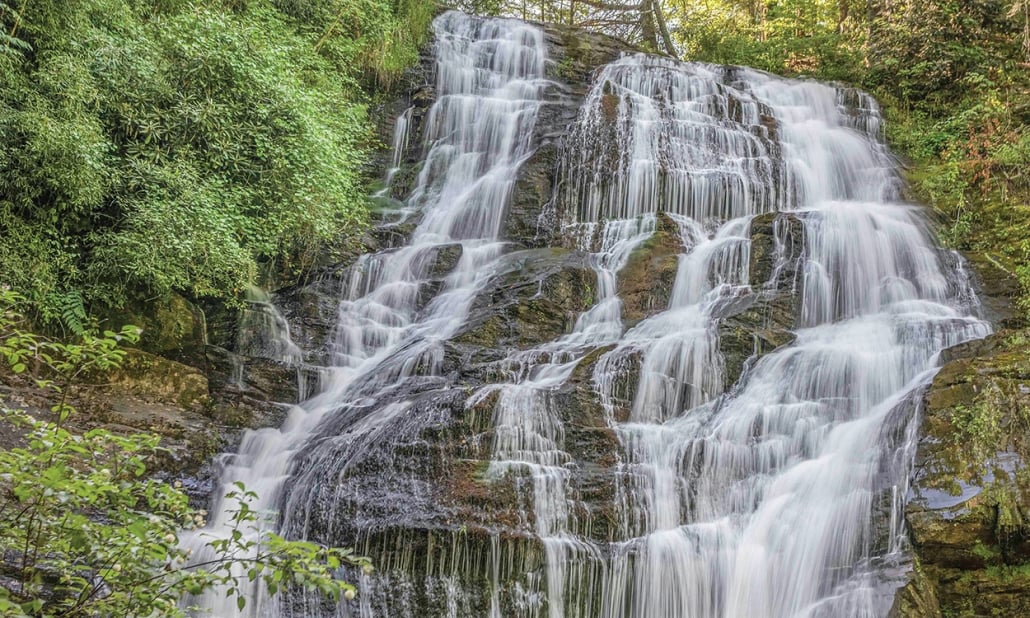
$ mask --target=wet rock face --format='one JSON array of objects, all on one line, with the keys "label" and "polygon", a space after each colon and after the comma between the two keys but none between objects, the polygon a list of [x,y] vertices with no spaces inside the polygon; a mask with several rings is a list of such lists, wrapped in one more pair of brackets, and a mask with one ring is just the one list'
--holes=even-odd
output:
[{"label": "wet rock face", "polygon": [[666,213],[658,213],[655,233],[632,252],[626,264],[618,274],[618,294],[623,303],[623,321],[630,326],[667,308],[677,273],[679,257],[685,250],[677,225]]},{"label": "wet rock face", "polygon": [[803,222],[794,215],[783,213],[770,213],[754,217],[750,227],[749,283],[753,292],[729,308],[719,323],[720,350],[724,359],[724,387],[727,391],[735,384],[748,364],[781,346],[790,344],[795,338],[792,330],[797,322],[798,298],[794,291],[800,288],[799,267],[803,258]]},{"label": "wet rock face", "polygon": [[[906,515],[915,554],[945,616],[1030,615],[1030,598],[1025,593],[1030,583],[1030,440],[1030,361],[1026,356],[1027,334],[1023,331],[1002,331],[982,341],[969,342],[945,351],[945,363],[925,395],[921,433],[916,460],[916,471]],[[936,616],[933,610],[912,606],[897,616]]]},{"label": "wet rock face", "polygon": [[575,122],[583,98],[588,91],[592,73],[598,67],[617,58],[632,47],[626,43],[601,34],[589,33],[559,25],[546,25],[545,38],[548,44],[549,60],[546,70],[546,77],[553,81],[545,95],[548,101],[539,112],[538,124],[539,144],[533,155],[522,165],[513,192],[503,231],[503,237],[527,247],[543,247],[562,245],[564,240],[556,223],[559,217],[554,209],[555,185],[558,180],[560,141],[571,124]]},{"label": "wet rock face", "polygon": [[524,349],[550,341],[570,331],[577,317],[594,303],[596,276],[589,264],[586,253],[557,248],[546,248],[511,253],[503,258],[486,289],[474,299],[468,322],[453,341],[459,344],[469,344],[496,350]]},{"label": "wet rock face", "polygon": [[970,253],[965,255],[971,267],[973,283],[977,290],[985,318],[998,328],[1023,328],[1027,327],[1026,311],[1019,307],[1016,299],[1020,296],[1020,283],[1014,275],[1000,267],[996,260],[985,254],[979,253]]}]

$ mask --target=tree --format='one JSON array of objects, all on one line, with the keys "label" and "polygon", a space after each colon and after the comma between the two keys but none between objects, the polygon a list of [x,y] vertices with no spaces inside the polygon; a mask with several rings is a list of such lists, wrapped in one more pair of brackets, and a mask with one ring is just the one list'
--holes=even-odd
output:
[{"label": "tree", "polygon": [[594,29],[674,57],[678,56],[660,0],[566,0],[551,1],[543,0],[465,0],[454,3],[458,8],[476,13],[503,15],[544,22],[560,23]]}]

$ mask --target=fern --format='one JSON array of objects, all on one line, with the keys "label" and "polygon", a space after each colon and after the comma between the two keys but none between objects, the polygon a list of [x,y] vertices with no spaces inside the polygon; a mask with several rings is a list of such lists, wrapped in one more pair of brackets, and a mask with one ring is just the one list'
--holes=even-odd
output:
[{"label": "fern", "polygon": [[32,51],[32,46],[22,39],[0,32],[0,54],[16,56],[23,56]]},{"label": "fern", "polygon": [[72,291],[58,296],[56,300],[56,305],[59,312],[61,322],[68,331],[77,336],[81,336],[87,332],[87,314],[84,305],[83,299],[80,293],[76,291]]}]

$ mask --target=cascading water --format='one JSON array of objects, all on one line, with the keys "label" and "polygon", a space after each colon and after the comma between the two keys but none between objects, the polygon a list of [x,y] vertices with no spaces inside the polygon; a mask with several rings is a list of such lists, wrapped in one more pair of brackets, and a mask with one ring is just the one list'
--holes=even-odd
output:
[{"label": "cascading water", "polygon": [[[544,32],[525,23],[445,14],[436,20],[436,100],[418,131],[410,109],[399,118],[396,147],[422,135],[424,164],[402,212],[420,221],[405,246],[360,257],[345,279],[334,336],[332,376],[321,394],[295,408],[283,428],[250,433],[222,478],[257,488],[264,509],[280,506],[282,533],[335,544],[354,544],[377,560],[378,574],[360,575],[360,600],[334,608],[304,594],[271,604],[254,592],[247,615],[496,618],[700,618],[872,617],[885,616],[898,583],[887,572],[904,557],[899,514],[917,398],[944,347],[987,334],[960,274],[934,245],[917,208],[899,202],[895,163],[880,141],[876,102],[853,90],[775,77],[746,69],[682,63],[643,55],[626,56],[601,68],[562,144],[553,206],[564,240],[594,278],[591,304],[555,339],[452,359],[467,346],[474,305],[496,302],[494,281],[510,275],[516,248],[501,242],[502,223],[519,170],[540,141],[536,126],[548,98]],[[668,303],[638,320],[626,320],[619,273],[660,234],[673,234],[679,255]],[[512,504],[503,522],[471,522],[440,498],[460,467],[483,458],[474,486]],[[725,327],[746,314],[758,330],[781,331],[782,345],[760,346],[737,368],[726,355]],[[568,393],[585,389],[598,404],[604,426],[586,428],[567,413]],[[608,440],[610,451],[581,458],[584,431]],[[197,601],[220,616],[240,615],[214,595]],[[770,255],[755,253],[758,225],[768,225]],[[438,464],[449,438],[458,454]],[[457,435],[457,414],[468,432]]]},{"label": "cascading water", "polygon": [[[221,477],[223,491],[239,480],[261,496],[253,508],[269,512],[284,500],[281,491],[295,456],[329,412],[334,417],[328,427],[344,421],[351,425],[341,444],[323,444],[303,454],[323,470],[332,464],[319,461],[322,456],[347,464],[339,450],[372,432],[387,419],[406,411],[403,403],[370,411],[370,399],[401,388],[407,380],[430,379],[437,373],[441,346],[463,323],[469,305],[504,245],[498,241],[501,221],[520,164],[530,153],[543,82],[544,44],[541,31],[515,21],[471,19],[455,12],[436,19],[436,100],[428,114],[423,131],[425,147],[424,162],[417,185],[405,206],[423,217],[406,247],[360,257],[344,286],[334,338],[332,371],[325,391],[292,410],[285,424],[279,429],[249,433]],[[219,589],[191,601],[221,617],[275,613],[277,606],[265,602],[257,582],[243,612]],[[431,282],[431,273],[444,251],[459,258],[430,301],[421,303],[420,294]],[[284,520],[290,522],[297,500],[317,487],[302,485],[287,498]],[[224,506],[217,500],[210,530],[227,530]],[[188,540],[202,560],[209,530]],[[406,140],[406,132],[397,131],[399,146]]]},{"label": "cascading water", "polygon": [[[601,616],[694,617],[883,616],[893,596],[877,590],[877,562],[896,545],[878,546],[871,514],[878,494],[905,477],[882,478],[882,464],[899,445],[886,441],[889,414],[929,377],[940,349],[988,333],[988,327],[967,313],[916,211],[896,201],[894,164],[878,141],[877,109],[869,98],[811,82],[791,82],[744,69],[686,65],[635,55],[604,68],[585,107],[574,143],[583,145],[581,163],[568,173],[589,180],[571,183],[578,218],[633,216],[661,209],[687,216],[694,224],[692,248],[681,260],[669,309],[633,327],[597,367],[594,380],[602,392],[610,388],[618,356],[631,352],[642,355],[639,386],[626,421],[612,420],[624,447],[624,538],[611,546],[604,576]],[[719,373],[718,324],[723,309],[748,292],[748,226],[752,217],[767,210],[790,211],[803,222],[805,237],[796,342],[765,356],[727,393]],[[619,173],[600,184],[595,152],[598,135],[613,131],[620,137]],[[849,94],[861,107],[849,110],[841,102]],[[587,615],[570,607],[550,615]]]}]

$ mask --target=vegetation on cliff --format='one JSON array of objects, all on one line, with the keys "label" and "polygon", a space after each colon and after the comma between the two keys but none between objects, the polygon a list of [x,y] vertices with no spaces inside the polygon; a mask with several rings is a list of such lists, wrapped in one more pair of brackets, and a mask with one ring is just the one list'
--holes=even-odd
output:
[{"label": "vegetation on cliff", "polygon": [[115,433],[99,427],[83,432],[72,429],[75,415],[70,391],[88,376],[98,376],[118,367],[127,356],[120,344],[138,339],[138,329],[132,326],[98,336],[83,335],[74,343],[61,343],[22,329],[25,320],[13,309],[19,298],[10,292],[0,292],[0,354],[4,371],[28,375],[39,388],[50,392],[55,403],[46,414],[2,407],[0,434],[6,443],[14,436],[17,446],[0,450],[0,612],[4,616],[184,616],[178,604],[183,597],[217,587],[236,597],[238,608],[245,606],[248,582],[258,582],[272,594],[293,584],[337,598],[354,596],[355,588],[335,575],[343,563],[369,569],[368,562],[348,550],[289,540],[259,528],[259,520],[268,516],[249,507],[256,495],[239,484],[227,496],[232,504],[229,535],[213,537],[206,545],[211,554],[202,561],[190,560],[190,552],[180,542],[181,533],[204,525],[205,512],[193,509],[180,485],[151,477],[146,470],[159,450],[157,434]]},{"label": "vegetation on cliff", "polygon": [[0,222],[0,281],[24,294],[36,322],[78,330],[87,311],[167,296],[172,290],[196,298],[235,299],[253,280],[260,261],[275,260],[287,271],[302,269],[322,243],[358,232],[366,216],[364,166],[374,138],[366,107],[368,85],[387,82],[417,58],[417,49],[426,33],[434,6],[412,0],[4,0],[0,4]]}]

